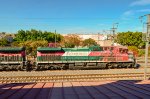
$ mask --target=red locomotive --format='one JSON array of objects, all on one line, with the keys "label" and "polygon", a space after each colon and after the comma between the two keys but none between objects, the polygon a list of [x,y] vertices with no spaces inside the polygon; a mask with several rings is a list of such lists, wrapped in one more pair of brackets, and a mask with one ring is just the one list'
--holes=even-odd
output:
[{"label": "red locomotive", "polygon": [[137,67],[135,65],[136,62],[133,53],[128,51],[127,47],[113,46],[90,46],[92,47],[80,48],[59,48],[41,47],[37,48],[37,54],[36,61],[34,65],[28,64],[28,60],[26,60],[25,48],[24,47],[18,48],[12,48],[14,47],[8,48],[0,48],[0,69],[3,70],[26,70],[30,68],[30,69],[34,70],[53,69],[91,69],[110,68],[133,68]]},{"label": "red locomotive", "polygon": [[92,47],[82,48],[47,48],[49,47],[43,48],[45,47],[39,48],[37,50],[37,58],[36,65],[37,63],[37,68],[42,69],[42,68],[51,69],[84,69],[103,68],[131,68],[135,67],[135,58],[132,52],[129,52],[127,47],[115,46],[90,46]]}]

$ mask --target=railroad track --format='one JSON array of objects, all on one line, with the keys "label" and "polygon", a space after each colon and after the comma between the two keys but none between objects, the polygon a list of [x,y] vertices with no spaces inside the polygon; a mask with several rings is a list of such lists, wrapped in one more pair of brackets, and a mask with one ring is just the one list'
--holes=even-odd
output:
[{"label": "railroad track", "polygon": [[[83,81],[81,82],[86,81],[93,81],[108,80],[143,80],[144,74],[142,73],[127,73],[123,74],[92,74],[76,75],[59,75],[43,76],[22,76],[6,77],[0,77],[0,83],[31,83],[46,82],[70,82]],[[148,80],[150,76],[150,73],[148,73],[147,76]]]},{"label": "railroad track", "polygon": [[[42,83],[49,82],[68,82],[85,81],[93,81],[110,80],[143,80],[144,78],[144,69],[140,68],[138,69],[134,69],[130,68],[132,69],[118,69],[94,70],[69,70],[51,71],[30,71],[32,72],[20,71],[4,72],[0,72],[0,83],[33,83],[44,82]],[[149,79],[150,77],[150,68],[148,68],[147,71],[147,79]]]}]

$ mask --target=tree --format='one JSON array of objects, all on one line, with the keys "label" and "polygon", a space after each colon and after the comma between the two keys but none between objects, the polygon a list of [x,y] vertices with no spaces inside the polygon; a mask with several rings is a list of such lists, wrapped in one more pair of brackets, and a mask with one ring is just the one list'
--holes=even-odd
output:
[{"label": "tree", "polygon": [[29,54],[33,56],[36,56],[36,51],[37,47],[47,47],[48,46],[48,42],[45,40],[40,40],[38,41],[27,41],[19,43],[18,42],[14,42],[12,43],[12,47],[22,47],[22,46],[26,47],[26,54],[29,55]]},{"label": "tree", "polygon": [[[24,41],[28,40],[27,39],[26,31],[22,30],[19,30],[17,34],[16,35],[15,39],[14,40],[19,42]],[[31,36],[31,35],[30,34],[30,36]]]},{"label": "tree", "polygon": [[9,43],[6,39],[2,38],[4,39],[0,39],[0,46],[7,46]]},{"label": "tree", "polygon": [[128,46],[129,51],[132,51],[133,52],[135,56],[137,56],[139,52],[138,48],[135,46]]},{"label": "tree", "polygon": [[62,41],[61,44],[64,48],[65,47],[72,48],[76,46],[77,47],[81,45],[81,41],[82,41],[80,37],[79,36],[74,34],[69,34],[71,35],[64,36]]},{"label": "tree", "polygon": [[34,56],[36,56],[36,51],[37,47],[47,47],[48,46],[48,42],[44,40],[43,41],[41,40],[39,41],[35,41],[31,43],[29,47],[33,48],[32,49],[31,55]]},{"label": "tree", "polygon": [[57,34],[50,32],[45,31],[43,32],[39,30],[40,31],[33,29],[29,30],[25,30],[27,31],[23,30],[19,30],[18,33],[17,33],[15,38],[14,41],[21,42],[30,41],[45,40],[49,42],[55,42],[55,36],[56,38],[56,42],[61,42],[62,38],[63,37],[59,34]]},{"label": "tree", "polygon": [[19,47],[24,46],[26,47],[26,53],[34,56],[36,55],[36,51],[37,47],[47,47],[49,42],[50,44],[51,42],[54,43],[56,38],[56,43],[62,42],[61,41],[63,37],[59,34],[57,34],[50,32],[45,31],[43,32],[39,30],[40,31],[33,29],[30,30],[19,30],[18,33],[17,33],[13,43],[12,42],[11,46],[15,46]]},{"label": "tree", "polygon": [[13,41],[11,44],[12,47],[19,47],[20,46],[20,42],[16,41]]},{"label": "tree", "polygon": [[88,46],[97,45],[97,43],[94,39],[88,38],[90,39],[86,39],[84,40],[82,45],[84,46]]},{"label": "tree", "polygon": [[129,32],[122,32],[117,35],[117,39],[115,39],[115,43],[116,42],[122,45],[127,46],[135,46],[139,48],[143,48],[145,45],[145,44],[142,40],[142,33],[140,32],[133,32],[127,31]]}]

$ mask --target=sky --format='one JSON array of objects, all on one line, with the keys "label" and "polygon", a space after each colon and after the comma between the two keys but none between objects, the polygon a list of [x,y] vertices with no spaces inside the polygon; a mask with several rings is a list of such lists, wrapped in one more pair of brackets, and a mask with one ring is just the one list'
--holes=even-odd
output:
[{"label": "sky", "polygon": [[[50,31],[52,32],[56,30],[57,32],[62,34],[73,33],[83,33],[87,34],[96,33],[109,33],[111,28],[113,27],[113,23],[116,28],[117,28],[117,32],[136,31],[142,31],[142,23],[139,17],[150,13],[150,0],[0,0],[0,32],[4,32],[15,33],[19,30],[21,29],[26,30],[35,29],[45,31]],[[144,17],[142,22],[146,21],[146,17]],[[116,24],[115,23],[118,23],[118,25]]]}]

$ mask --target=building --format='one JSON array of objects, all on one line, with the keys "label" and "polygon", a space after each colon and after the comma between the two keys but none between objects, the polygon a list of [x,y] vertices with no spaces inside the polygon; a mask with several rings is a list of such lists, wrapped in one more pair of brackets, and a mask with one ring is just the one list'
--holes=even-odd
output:
[{"label": "building", "polygon": [[[112,41],[112,36],[111,35],[103,34],[75,34],[78,35],[82,40],[89,39],[90,38],[95,40],[99,45],[104,46],[111,46],[113,42]],[[63,34],[63,36],[66,36],[70,34],[68,34]]]},{"label": "building", "polygon": [[12,42],[14,37],[16,36],[13,34],[2,32],[0,34],[0,39],[1,39],[5,38],[8,42]]}]

